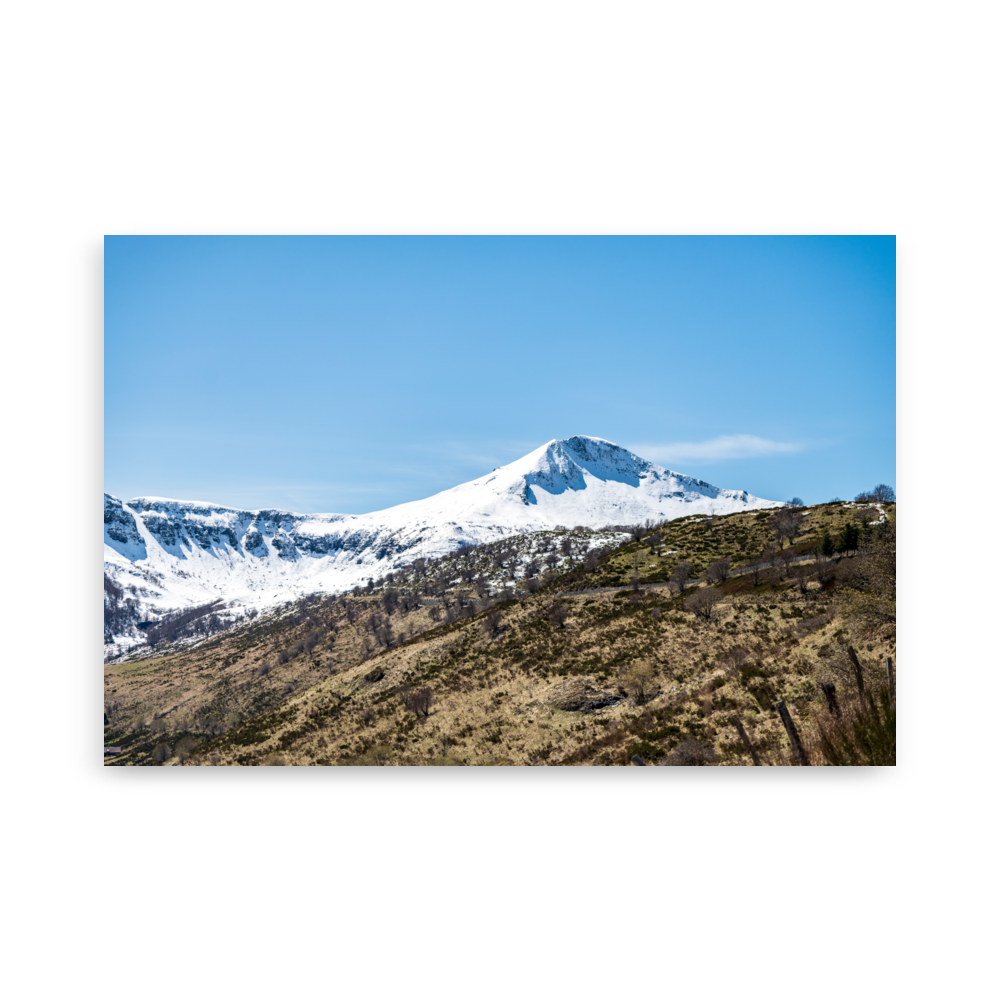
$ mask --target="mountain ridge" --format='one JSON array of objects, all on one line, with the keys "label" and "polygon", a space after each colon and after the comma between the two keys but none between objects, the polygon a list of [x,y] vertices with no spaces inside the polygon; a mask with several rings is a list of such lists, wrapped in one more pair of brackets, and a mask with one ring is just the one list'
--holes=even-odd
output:
[{"label": "mountain ridge", "polygon": [[483,544],[512,535],[576,525],[594,529],[605,525],[667,520],[691,514],[771,508],[784,505],[737,490],[730,490],[663,468],[605,439],[579,435],[564,439],[553,439],[526,455],[479,478],[427,497],[366,514],[300,513],[274,508],[247,510],[207,502],[143,496],[126,501],[105,492],[105,572],[154,616],[164,610],[219,599],[262,608],[312,591],[338,592],[418,558],[440,556],[464,544]]}]

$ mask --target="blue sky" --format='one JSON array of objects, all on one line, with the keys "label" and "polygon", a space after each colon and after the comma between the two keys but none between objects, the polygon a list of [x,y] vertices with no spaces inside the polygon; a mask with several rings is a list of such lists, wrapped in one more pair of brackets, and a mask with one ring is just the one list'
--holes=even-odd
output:
[{"label": "blue sky", "polygon": [[551,439],[583,434],[607,438],[669,468],[770,499],[845,499],[882,481],[895,486],[895,239],[891,237],[333,237],[106,237],[105,242],[105,490],[127,499],[140,494],[204,500],[240,507],[281,507],[304,512],[365,512],[424,497],[489,472]]}]

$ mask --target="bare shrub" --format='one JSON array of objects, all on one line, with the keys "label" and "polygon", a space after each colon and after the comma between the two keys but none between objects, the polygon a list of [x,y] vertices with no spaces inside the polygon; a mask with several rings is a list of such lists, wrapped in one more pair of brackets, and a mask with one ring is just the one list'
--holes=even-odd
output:
[{"label": "bare shrub", "polygon": [[728,650],[720,657],[719,661],[724,667],[729,675],[736,677],[740,677],[740,669],[743,664],[752,655],[749,650],[741,646],[737,646]]},{"label": "bare shrub", "polygon": [[836,562],[825,556],[819,556],[816,560],[815,567],[817,578],[820,584],[824,589],[832,585],[836,578]]},{"label": "bare shrub", "polygon": [[630,666],[621,676],[621,686],[636,705],[645,704],[653,693],[656,679],[655,670],[647,660],[639,660]]},{"label": "bare shrub", "polygon": [[565,622],[569,616],[570,610],[567,604],[562,601],[554,601],[547,607],[547,613],[549,621],[556,627],[561,629],[565,627]]},{"label": "bare shrub", "polygon": [[685,602],[685,609],[706,621],[711,619],[714,608],[722,599],[722,595],[716,590],[712,588],[703,588],[695,591]]},{"label": "bare shrub", "polygon": [[373,747],[365,753],[353,758],[338,761],[338,766],[388,766],[395,754],[391,747],[384,745],[378,745]]},{"label": "bare shrub", "polygon": [[857,522],[862,533],[862,538],[866,527],[872,523],[880,521],[881,513],[877,507],[866,507],[854,512],[854,518]]},{"label": "bare shrub", "polygon": [[193,737],[184,737],[177,745],[175,751],[175,755],[182,764],[186,763],[190,756],[192,751],[198,746],[199,741]]},{"label": "bare shrub", "polygon": [[495,639],[500,633],[502,629],[503,615],[501,609],[497,608],[493,608],[487,613],[482,622],[483,631],[490,640]]},{"label": "bare shrub", "polygon": [[162,764],[171,757],[173,752],[167,743],[161,743],[155,748],[153,756],[156,763]]},{"label": "bare shrub", "polygon": [[896,555],[895,522],[889,521],[872,529],[862,545],[858,556],[851,560],[851,574],[842,593],[840,608],[843,618],[854,634],[859,637],[878,637],[894,631],[896,620]]},{"label": "bare shrub", "polygon": [[710,743],[702,742],[690,738],[682,741],[674,750],[658,763],[658,766],[705,766],[716,762],[716,755],[713,747]]}]

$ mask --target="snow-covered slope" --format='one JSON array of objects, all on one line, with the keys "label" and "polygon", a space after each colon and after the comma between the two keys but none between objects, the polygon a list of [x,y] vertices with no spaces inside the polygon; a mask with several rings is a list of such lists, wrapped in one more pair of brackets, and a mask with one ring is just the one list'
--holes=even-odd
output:
[{"label": "snow-covered slope", "polygon": [[143,606],[154,612],[217,599],[264,608],[313,591],[341,591],[418,558],[443,555],[463,543],[484,543],[506,535],[562,526],[597,527],[673,518],[695,513],[719,513],[782,506],[741,491],[728,490],[664,469],[606,440],[580,436],[549,442],[520,459],[485,476],[424,499],[363,515],[301,514],[280,510],[238,510],[210,503],[142,497],[125,502],[105,493],[105,569],[121,586],[134,586]]}]

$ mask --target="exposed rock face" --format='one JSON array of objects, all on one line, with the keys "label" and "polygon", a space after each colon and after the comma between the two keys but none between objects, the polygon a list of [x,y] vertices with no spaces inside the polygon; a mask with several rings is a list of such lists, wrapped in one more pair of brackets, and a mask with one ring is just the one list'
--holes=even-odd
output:
[{"label": "exposed rock face", "polygon": [[105,544],[121,549],[145,549],[145,544],[137,528],[134,516],[130,510],[126,509],[118,498],[104,494],[104,505]]}]

